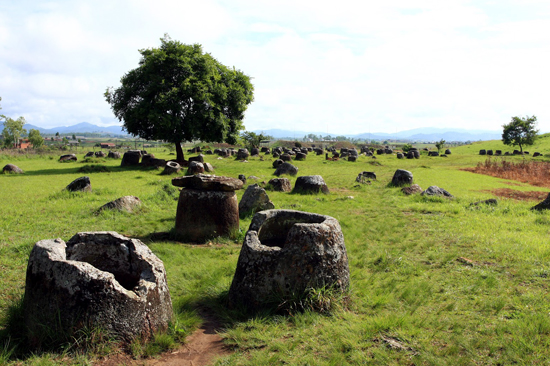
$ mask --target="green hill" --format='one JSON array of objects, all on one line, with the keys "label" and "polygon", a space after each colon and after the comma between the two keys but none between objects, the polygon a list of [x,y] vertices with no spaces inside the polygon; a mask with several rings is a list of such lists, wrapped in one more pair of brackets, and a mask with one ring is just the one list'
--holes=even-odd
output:
[{"label": "green hill", "polygon": [[[503,153],[508,152],[512,153],[514,149],[519,149],[519,147],[514,147],[503,144],[501,140],[490,140],[488,141],[482,141],[474,142],[469,145],[460,146],[453,149],[453,153],[458,154],[478,154],[480,149],[491,150],[502,150]],[[528,151],[532,155],[535,151],[544,154],[542,155],[550,154],[550,133],[549,133],[539,135],[539,136],[533,145],[524,147],[524,151]]]}]

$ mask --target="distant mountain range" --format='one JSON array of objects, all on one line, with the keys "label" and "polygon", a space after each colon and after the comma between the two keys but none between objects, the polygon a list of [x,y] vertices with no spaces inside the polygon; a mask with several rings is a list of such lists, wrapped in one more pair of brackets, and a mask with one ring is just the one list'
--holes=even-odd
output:
[{"label": "distant mountain range", "polygon": [[[379,132],[369,133],[363,133],[352,135],[349,134],[343,135],[349,138],[359,139],[380,140],[404,140],[414,142],[423,142],[438,141],[442,139],[446,141],[472,141],[501,139],[501,131],[479,130],[470,130],[454,128],[436,128],[424,127],[392,133],[383,133]],[[55,134],[58,132],[63,135],[71,134],[94,133],[117,136],[128,136],[127,132],[122,130],[122,127],[117,125],[104,127],[85,122],[70,126],[62,126],[48,129],[25,123],[24,128],[28,131],[31,129],[37,129],[42,134]],[[268,130],[254,130],[253,132],[272,136],[278,139],[284,138],[301,140],[305,136],[309,134],[313,134],[317,136],[325,136],[329,135],[333,137],[339,136],[342,134],[328,134],[324,132],[312,131],[297,131],[278,129],[270,129]]]},{"label": "distant mountain range", "polygon": [[[454,128],[437,128],[426,127],[402,131],[394,133],[383,133],[379,132],[355,134],[356,135],[345,134],[346,137],[358,139],[391,140],[424,141],[438,141],[442,139],[446,141],[462,141],[495,140],[500,140],[502,132],[498,131],[482,130],[470,130]],[[333,137],[340,136],[343,134],[328,134],[324,132],[298,131],[275,129],[257,130],[253,132],[271,136],[275,138],[301,139],[309,134],[314,134],[318,136],[325,136],[329,135]]]},{"label": "distant mountain range", "polygon": [[54,134],[58,133],[62,135],[71,134],[94,133],[116,135],[125,136],[129,134],[121,129],[123,128],[117,125],[113,126],[106,126],[106,127],[94,125],[86,122],[82,122],[75,125],[69,126],[64,126],[51,128],[47,129],[29,124],[25,124],[23,127],[27,130],[27,132],[31,129],[36,129],[42,134]]}]

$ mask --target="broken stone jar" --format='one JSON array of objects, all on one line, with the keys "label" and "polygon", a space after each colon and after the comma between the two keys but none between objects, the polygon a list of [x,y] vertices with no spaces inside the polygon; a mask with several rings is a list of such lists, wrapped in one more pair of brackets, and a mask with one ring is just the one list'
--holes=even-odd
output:
[{"label": "broken stone jar", "polygon": [[266,210],[255,214],[243,243],[232,284],[229,293],[230,305],[240,304],[254,311],[267,304],[301,295],[311,288],[319,289],[324,287],[345,291],[349,286],[349,270],[344,238],[338,221],[330,216],[291,210]]},{"label": "broken stone jar", "polygon": [[172,316],[172,306],[163,263],[147,246],[137,239],[131,239],[114,232],[83,232],[75,235],[66,243],[60,239],[38,241],[31,252],[28,265],[24,301],[25,317],[30,344],[37,341],[33,338],[44,329],[71,334],[84,327],[98,328],[125,341],[130,341],[137,337],[150,338],[155,332],[167,329]]}]

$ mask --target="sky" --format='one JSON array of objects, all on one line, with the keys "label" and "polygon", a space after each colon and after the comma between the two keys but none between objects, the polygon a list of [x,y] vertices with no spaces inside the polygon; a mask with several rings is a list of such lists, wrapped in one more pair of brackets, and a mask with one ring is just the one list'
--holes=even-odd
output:
[{"label": "sky", "polygon": [[122,75],[139,66],[140,49],[159,47],[164,34],[185,44],[198,43],[221,63],[240,70],[251,77],[255,88],[254,100],[245,113],[244,126],[248,131],[278,129],[319,132],[335,135],[400,131],[423,127],[451,128],[498,131],[515,116],[537,116],[540,132],[550,132],[550,1],[546,0],[415,0],[363,1],[343,0],[329,2],[292,0],[267,1],[259,0],[171,0],[19,1],[0,0],[0,113],[13,118],[23,116],[29,124],[46,128],[72,125],[83,122],[104,126],[122,124],[114,116],[104,96],[107,87],[119,87]]}]

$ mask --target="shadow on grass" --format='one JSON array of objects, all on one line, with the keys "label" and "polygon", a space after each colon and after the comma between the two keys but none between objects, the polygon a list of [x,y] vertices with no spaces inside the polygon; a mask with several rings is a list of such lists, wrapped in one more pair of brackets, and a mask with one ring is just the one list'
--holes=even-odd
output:
[{"label": "shadow on grass", "polygon": [[[51,175],[74,174],[85,174],[85,172],[81,172],[82,168],[93,166],[98,166],[102,164],[90,162],[85,164],[90,164],[88,165],[83,165],[78,162],[73,162],[69,163],[58,163],[64,166],[69,165],[73,167],[67,168],[37,170],[27,171],[21,175],[32,176]],[[135,166],[127,166],[123,167],[119,166],[106,166],[109,173],[122,173],[128,171],[159,171],[159,175],[163,172],[154,167],[146,167],[137,165]],[[18,175],[12,174],[14,176]],[[92,172],[94,172],[92,168]]]},{"label": "shadow on grass", "polygon": [[200,309],[204,309],[209,314],[215,317],[223,328],[231,328],[237,324],[243,322],[245,322],[253,318],[264,318],[271,317],[276,315],[275,308],[267,306],[257,311],[250,311],[244,306],[229,306],[228,292],[227,290],[215,295],[203,296],[196,300],[196,301],[185,304],[181,309],[192,309],[200,313]]},{"label": "shadow on grass", "polygon": [[204,321],[213,321],[219,330],[226,329],[230,329],[236,326],[240,323],[246,322],[252,319],[267,319],[283,315],[289,315],[277,310],[277,304],[267,304],[263,307],[253,311],[242,305],[238,306],[230,306],[228,298],[228,290],[215,294],[206,294],[198,297],[189,297],[185,299],[181,299],[176,303],[173,304],[173,310],[177,317],[189,318],[193,316],[198,316]]},{"label": "shadow on grass", "polygon": [[[191,240],[181,233],[177,232],[173,227],[170,231],[149,233],[144,235],[132,237],[140,240],[145,243],[162,242],[171,242],[175,244],[187,244],[195,246],[207,245],[210,243],[242,243],[246,232],[240,228],[228,235],[215,237],[199,242]],[[175,218],[164,218],[159,221],[175,221]]]},{"label": "shadow on grass", "polygon": [[290,295],[274,294],[255,308],[251,308],[243,303],[229,303],[229,291],[203,296],[194,301],[181,302],[173,311],[195,311],[200,312],[205,309],[207,313],[215,317],[223,328],[228,329],[233,327],[240,323],[246,322],[253,319],[291,318],[300,313],[311,312],[326,316],[331,316],[337,312],[348,309],[351,305],[351,299],[349,291],[342,292],[333,288],[324,288],[309,289],[304,292]]}]

